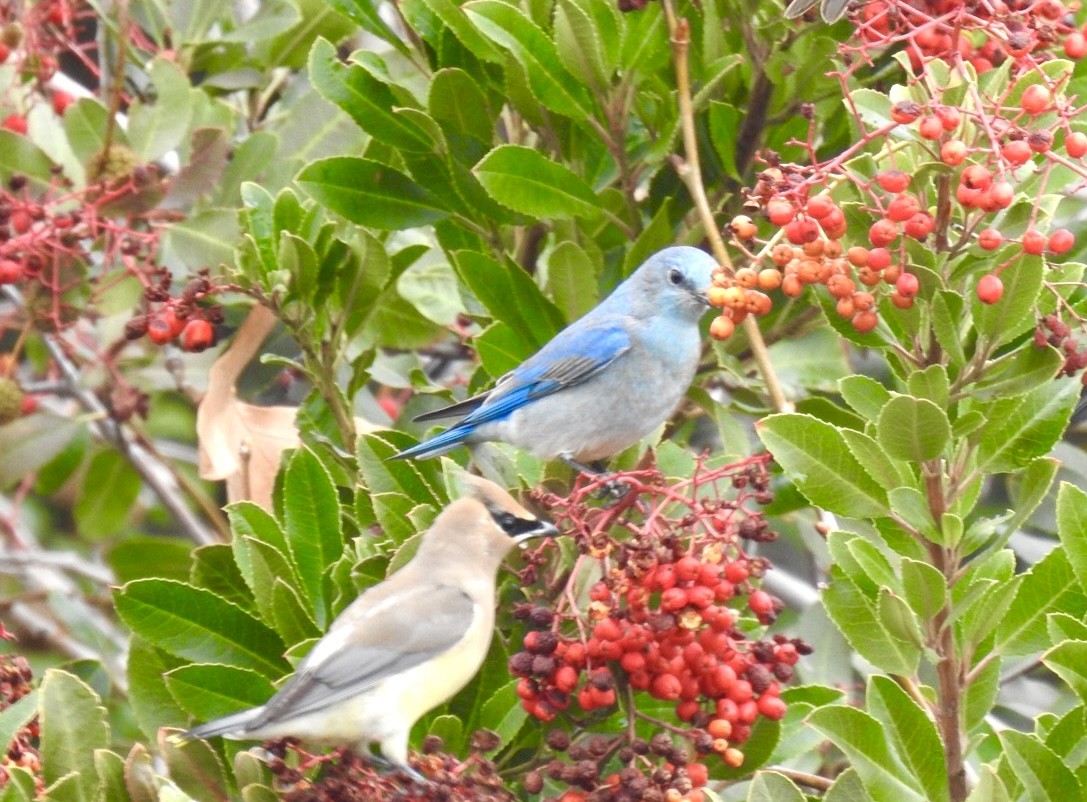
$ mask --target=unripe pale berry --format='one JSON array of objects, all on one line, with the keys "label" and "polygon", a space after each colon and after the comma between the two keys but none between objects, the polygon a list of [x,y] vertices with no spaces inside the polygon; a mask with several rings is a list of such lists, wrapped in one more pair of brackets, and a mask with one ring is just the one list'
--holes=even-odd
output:
[{"label": "unripe pale berry", "polygon": [[965,159],[967,155],[967,145],[961,140],[950,140],[942,145],[941,150],[941,160],[946,164],[950,166],[956,166],[962,163]]}]

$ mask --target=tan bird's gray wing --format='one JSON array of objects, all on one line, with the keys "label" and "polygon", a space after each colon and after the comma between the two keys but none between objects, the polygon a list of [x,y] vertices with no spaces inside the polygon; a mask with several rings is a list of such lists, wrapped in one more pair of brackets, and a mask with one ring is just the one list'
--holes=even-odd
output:
[{"label": "tan bird's gray wing", "polygon": [[334,624],[332,630],[315,645],[296,673],[267,704],[261,714],[246,725],[248,730],[255,730],[267,724],[284,721],[322,709],[362,692],[379,681],[437,657],[460,641],[471,627],[476,611],[474,602],[462,589],[445,585],[408,588],[358,611],[349,608]]}]

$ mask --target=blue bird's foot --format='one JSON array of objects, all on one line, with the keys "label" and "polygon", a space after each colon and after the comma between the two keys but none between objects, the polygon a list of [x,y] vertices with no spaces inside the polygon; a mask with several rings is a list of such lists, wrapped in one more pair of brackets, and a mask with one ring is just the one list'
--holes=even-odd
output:
[{"label": "blue bird's foot", "polygon": [[405,775],[414,782],[425,785],[429,782],[428,778],[407,764],[402,764],[388,759],[375,753],[368,753],[365,757],[372,765],[384,774],[390,774],[401,773]]}]

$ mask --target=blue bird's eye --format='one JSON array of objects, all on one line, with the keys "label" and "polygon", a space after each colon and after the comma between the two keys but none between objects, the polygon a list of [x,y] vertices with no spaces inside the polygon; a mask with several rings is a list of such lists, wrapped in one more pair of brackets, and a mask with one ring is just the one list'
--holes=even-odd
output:
[{"label": "blue bird's eye", "polygon": [[677,286],[682,285],[684,277],[682,273],[679,269],[673,268],[668,272],[668,279],[671,284]]}]

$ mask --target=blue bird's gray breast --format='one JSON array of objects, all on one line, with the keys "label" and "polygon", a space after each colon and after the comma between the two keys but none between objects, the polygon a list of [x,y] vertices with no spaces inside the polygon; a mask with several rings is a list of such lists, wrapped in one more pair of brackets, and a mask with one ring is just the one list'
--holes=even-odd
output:
[{"label": "blue bird's gray breast", "polygon": [[544,459],[568,455],[585,462],[611,457],[651,433],[672,414],[689,387],[696,369],[700,352],[698,330],[692,326],[690,332],[672,332],[670,336],[651,339],[637,338],[630,349],[602,372],[581,383],[541,398],[517,410],[506,419],[480,426],[472,440],[501,440],[525,449]]}]

